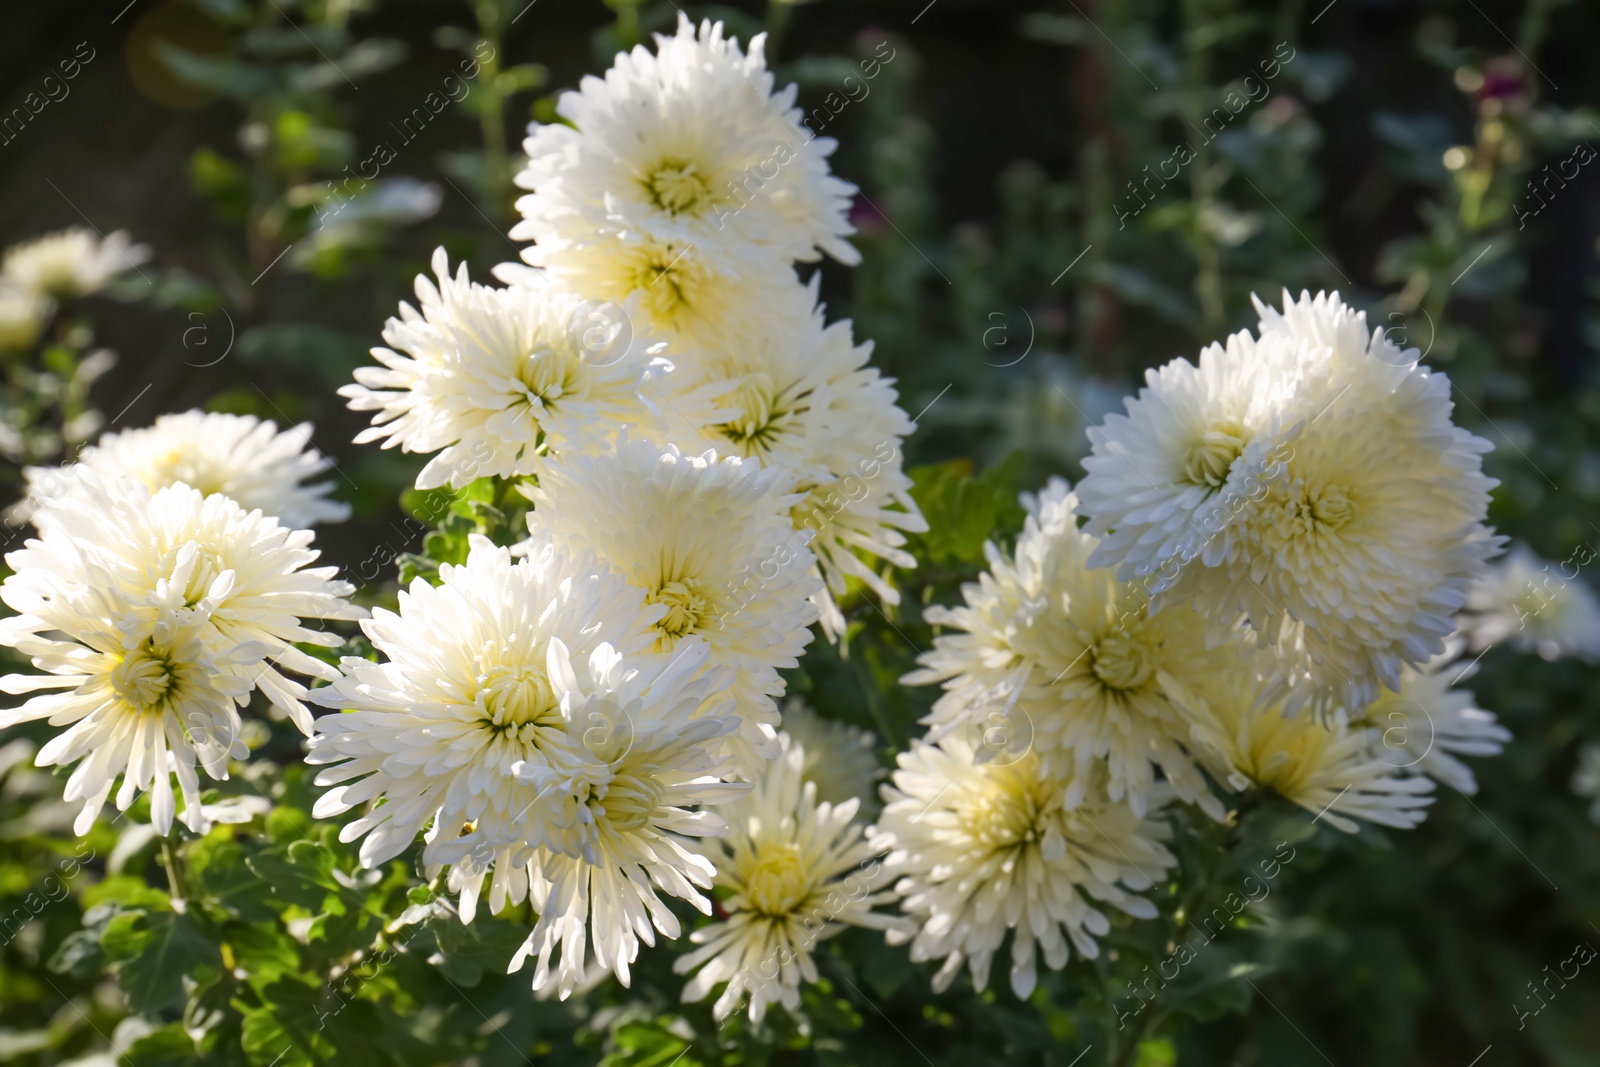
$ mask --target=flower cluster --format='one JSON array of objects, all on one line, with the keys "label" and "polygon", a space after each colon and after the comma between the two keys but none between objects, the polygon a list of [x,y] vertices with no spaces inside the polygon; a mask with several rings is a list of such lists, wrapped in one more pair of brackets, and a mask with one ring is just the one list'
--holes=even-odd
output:
[{"label": "flower cluster", "polygon": [[715,23],[694,26],[684,16],[675,35],[619,56],[611,70],[559,98],[558,113],[572,124],[535,125],[524,147],[530,162],[516,182],[530,192],[517,202],[524,219],[511,236],[535,241],[523,255],[538,271],[507,264],[496,273],[506,281],[537,280],[627,309],[626,328],[668,339],[670,359],[685,382],[721,398],[717,413],[707,416],[681,403],[671,388],[647,393],[677,415],[695,440],[675,440],[687,451],[708,445],[781,471],[799,497],[790,510],[796,528],[814,534],[811,544],[827,587],[817,597],[825,630],[836,635],[845,623],[836,602],[858,581],[892,604],[899,595],[869,564],[873,556],[904,568],[916,563],[903,549],[905,533],[927,530],[902,469],[900,442],[913,428],[892,387],[868,362],[872,346],[854,343],[849,321],[827,324],[814,287],[798,283],[791,264],[827,254],[849,265],[860,258],[846,241],[851,186],[827,173],[834,140],[816,137],[802,124],[793,86],[777,92],[763,56],[764,35],[755,36],[746,52]]},{"label": "flower cluster", "polygon": [[[821,979],[819,943],[857,927],[906,945],[942,991],[965,969],[981,991],[1008,940],[1012,992],[1030,998],[1045,967],[1098,956],[1117,914],[1150,919],[1177,859],[1169,845],[1182,804],[1224,822],[1230,793],[1272,792],[1340,831],[1421,824],[1439,782],[1469,794],[1478,784],[1463,758],[1497,755],[1511,735],[1459,685],[1477,666],[1459,657],[1508,639],[1547,658],[1600,655],[1600,607],[1570,558],[1556,574],[1523,548],[1495,569],[1482,441],[1453,425],[1449,381],[1391,344],[1334,294],[1260,305],[1260,327],[1149,372],[1143,391],[1091,432],[1085,480],[1022,495],[1025,523],[1013,546],[986,545],[987,571],[923,617],[940,631],[903,682],[943,689],[886,783],[872,736],[786,697],[786,680],[818,628],[837,639],[854,596],[899,601],[890,570],[914,566],[905,535],[925,530],[900,453],[913,425],[846,320],[832,322],[795,265],[828,256],[851,265],[850,186],[828,172],[833,141],[812,136],[761,52],[688,20],[559,99],[560,123],[531,128],[514,237],[534,242],[484,285],[439,250],[343,397],[372,420],[356,439],[426,457],[414,482],[454,510],[492,498],[517,526],[481,524],[369,617],[316,552],[309,527],[348,517],[307,428],[195,411],[103,437],[68,466],[30,468],[21,516],[40,534],[8,557],[0,641],[33,662],[0,690],[32,696],[0,723],[46,720],[61,731],[38,752],[39,765],[75,765],[64,787],[84,834],[111,795],[122,812],[146,793],[154,829],[234,817],[202,796],[200,771],[219,780],[247,753],[240,716],[255,692],[306,735],[320,818],[345,818],[340,834],[369,869],[413,853],[463,921],[526,904],[534,922],[510,970],[532,964],[532,989],[565,999],[611,975],[627,986],[643,947],[683,936],[684,905],[702,914],[672,966],[717,1018],[801,1009],[801,985]],[[49,301],[91,291],[141,254],[123,239],[66,234],[7,255],[0,271],[0,348],[10,300]],[[344,646],[323,621],[359,620],[371,651],[329,664],[304,648]],[[1600,793],[1600,757],[1588,754],[1574,788]]]},{"label": "flower cluster", "polygon": [[309,427],[280,433],[273,424],[193,412],[164,419],[151,429],[108,435],[78,465],[29,472],[33,518],[41,535],[5,558],[12,573],[0,587],[0,597],[17,615],[0,624],[0,641],[29,659],[38,673],[6,675],[0,688],[12,695],[48,691],[0,714],[0,726],[42,719],[65,729],[37,753],[39,766],[77,764],[64,788],[67,801],[83,801],[76,832],[85,834],[121,777],[114,802],[121,812],[148,791],[152,824],[167,834],[177,811],[171,776],[177,775],[185,825],[198,832],[207,825],[197,767],[216,780],[228,778],[228,760],[246,757],[239,712],[256,690],[304,731],[312,729],[305,686],[282,671],[331,680],[338,672],[295,645],[337,646],[342,638],[306,621],[352,619],[362,613],[345,600],[353,590],[328,567],[314,567],[313,534],[276,514],[280,510],[299,521],[343,516],[341,507],[323,499],[328,487],[299,484],[329,463],[306,445]]},{"label": "flower cluster", "polygon": [[1282,312],[1260,303],[1258,337],[1243,332],[1202,352],[1198,369],[1181,359],[1147,375],[1147,388],[1096,431],[1080,491],[1089,531],[1103,539],[1093,564],[1116,567],[1123,580],[1148,578],[1161,601],[1190,600],[1209,622],[1213,646],[1229,641],[1239,616],[1273,654],[1291,687],[1289,706],[1356,712],[1399,685],[1402,666],[1420,666],[1441,653],[1471,584],[1503,542],[1484,525],[1493,480],[1482,474],[1481,458],[1492,446],[1453,424],[1450,380],[1420,364],[1416,350],[1401,350],[1334,294],[1285,295]]},{"label": "flower cluster", "polygon": [[[1535,590],[1523,572],[1474,588],[1501,541],[1484,524],[1491,481],[1480,468],[1488,444],[1451,424],[1450,383],[1374,331],[1335,295],[1287,297],[1282,312],[1259,305],[1261,328],[1148,372],[1146,389],[1095,430],[1076,493],[1061,479],[1022,501],[1028,518],[1012,552],[988,545],[989,570],[963,589],[964,604],[925,613],[943,632],[905,682],[942,685],[926,740],[902,756],[876,838],[920,927],[911,942],[914,959],[945,959],[938,980],[947,983],[966,961],[980,989],[1008,929],[1012,931],[1012,986],[1020,997],[1032,991],[1038,947],[1051,967],[1063,966],[1070,946],[1091,957],[1107,919],[1087,901],[1108,902],[1135,916],[1154,912],[1140,896],[1172,861],[1161,846],[1160,805],[1174,798],[1223,819],[1220,791],[1271,790],[1342,831],[1356,832],[1358,819],[1401,829],[1421,823],[1437,780],[1469,794],[1477,782],[1459,757],[1496,755],[1511,735],[1455,685],[1472,673],[1456,628],[1505,637],[1504,587],[1526,584],[1542,598],[1516,618],[1542,611],[1552,633],[1524,638],[1544,649],[1584,647],[1587,589],[1558,580]],[[1482,610],[1477,624],[1453,616],[1472,605]]]},{"label": "flower cluster", "polygon": [[[397,857],[422,836],[422,863],[447,883],[470,922],[486,886],[492,911],[527,900],[539,917],[512,969],[533,961],[533,989],[565,997],[610,973],[626,985],[641,945],[681,935],[669,897],[711,914],[711,890],[743,892],[721,903],[731,920],[696,933],[691,998],[725,983],[717,1011],[725,1016],[748,992],[752,1019],[774,1002],[797,1006],[799,978],[816,979],[809,944],[845,924],[884,926],[877,877],[855,871],[877,855],[856,819],[860,797],[822,799],[805,776],[805,746],[780,734],[781,669],[795,667],[817,624],[843,630],[842,599],[860,587],[894,601],[880,562],[913,567],[903,533],[927,528],[910,496],[899,445],[913,427],[846,322],[830,323],[793,264],[826,253],[853,263],[845,214],[852,188],[827,173],[831,142],[810,139],[792,107],[793,88],[775,93],[756,38],[747,54],[716,25],[682,22],[676,35],[619,57],[613,71],[560,98],[567,124],[532,128],[517,237],[534,239],[522,263],[495,267],[500,286],[477,284],[441,250],[373,354],[342,394],[374,420],[358,439],[429,456],[416,487],[457,489],[490,477],[528,500],[528,539],[506,546],[475,535],[462,562],[440,564],[437,585],[420,578],[363,625],[378,659],[347,658],[316,701],[340,712],[317,719],[307,760],[320,767],[318,816],[355,815],[341,830],[369,867]],[[855,743],[840,768],[861,766]],[[769,949],[786,957],[760,971]]]}]

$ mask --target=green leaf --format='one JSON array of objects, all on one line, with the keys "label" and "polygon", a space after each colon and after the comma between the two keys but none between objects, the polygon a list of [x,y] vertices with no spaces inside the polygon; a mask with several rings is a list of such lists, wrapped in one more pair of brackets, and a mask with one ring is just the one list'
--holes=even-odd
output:
[{"label": "green leaf", "polygon": [[271,887],[274,896],[285,902],[301,906],[316,912],[323,912],[334,906],[344,911],[342,898],[347,892],[333,876],[332,856],[311,841],[300,840],[283,847],[269,849],[248,858],[247,866]]},{"label": "green leaf", "polygon": [[226,931],[225,941],[237,964],[248,975],[251,982],[257,985],[269,984],[287,975],[294,975],[300,972],[300,954],[298,943],[277,923],[260,922],[248,924],[231,924]]},{"label": "green leaf", "polygon": [[245,849],[224,829],[192,843],[184,851],[194,890],[205,898],[208,905],[230,916],[250,922],[272,921],[277,914],[271,903],[272,887],[247,866]]},{"label": "green leaf", "polygon": [[911,469],[912,494],[927,519],[930,531],[913,539],[913,553],[937,563],[976,562],[983,558],[983,544],[999,529],[1020,526],[1022,514],[1015,489],[1022,465],[1022,455],[1014,453],[1001,463],[974,477],[970,461],[956,460]]},{"label": "green leaf", "polygon": [[209,148],[202,147],[195,152],[190,161],[191,179],[197,191],[207,198],[218,212],[228,219],[244,219],[249,212],[250,194],[245,168]]},{"label": "green leaf", "polygon": [[1135,1067],[1176,1067],[1178,1060],[1176,1047],[1169,1039],[1143,1041],[1138,1045]]},{"label": "green leaf", "polygon": [[145,1014],[180,1005],[185,1001],[184,979],[189,976],[204,984],[221,972],[222,960],[218,947],[190,916],[173,912],[151,912],[141,910],[118,913],[101,933],[100,942],[109,961],[122,963],[117,976],[134,1012]]},{"label": "green leaf", "polygon": [[601,1061],[601,1067],[704,1067],[709,1062],[696,1056],[689,1041],[668,1029],[669,1019],[658,1019],[624,1024],[611,1032],[612,1051]]},{"label": "green leaf", "polygon": [[295,1040],[291,1035],[291,1031],[272,1009],[268,1008],[244,1012],[241,1047],[253,1067],[311,1067],[316,1063],[307,1049],[310,1039]]},{"label": "green leaf", "polygon": [[526,927],[520,924],[480,914],[471,926],[465,925],[452,915],[432,918],[424,927],[436,944],[438,953],[430,959],[451,982],[462,987],[475,987],[482,981],[484,974],[504,974],[511,959],[527,936]]},{"label": "green leaf", "polygon": [[197,1053],[194,1040],[185,1032],[182,1024],[174,1023],[151,1032],[137,1039],[123,1051],[121,1060],[135,1067],[185,1067],[203,1062]]},{"label": "green leaf", "polygon": [[47,965],[52,972],[69,975],[82,980],[94,979],[104,968],[105,958],[100,945],[98,930],[87,929],[73,932],[65,938],[48,960]]},{"label": "green leaf", "polygon": [[142,879],[125,874],[109,876],[101,882],[84,890],[83,902],[87,909],[103,904],[116,904],[125,909],[148,908],[166,910],[171,908],[171,898],[163,891],[146,885]]}]

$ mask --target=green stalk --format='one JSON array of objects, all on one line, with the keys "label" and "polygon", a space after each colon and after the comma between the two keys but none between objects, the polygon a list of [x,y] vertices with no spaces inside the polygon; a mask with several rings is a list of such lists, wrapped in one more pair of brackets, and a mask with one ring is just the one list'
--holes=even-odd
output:
[{"label": "green stalk", "polygon": [[498,84],[503,33],[500,23],[501,14],[498,0],[478,0],[475,9],[480,37],[491,48],[491,57],[481,62],[478,86],[482,95],[478,112],[485,156],[485,178],[483,192],[485,213],[495,220],[504,219],[510,210],[511,198],[511,168],[505,132],[505,97]]},{"label": "green stalk", "polygon": [[[1193,249],[1199,269],[1193,286],[1201,311],[1200,339],[1215,337],[1225,325],[1220,248],[1200,222],[1215,206],[1222,176],[1203,133],[1194,142],[1195,158],[1191,165],[1191,180],[1196,217],[1192,232]],[[1206,9],[1206,0],[1184,0],[1182,6],[1184,30],[1185,75],[1184,116],[1191,129],[1203,131],[1203,101],[1209,98],[1209,60],[1201,31],[1212,18]]]},{"label": "green stalk", "polygon": [[162,861],[169,881],[169,894],[175,911],[181,914],[185,909],[185,902],[187,895],[185,883],[181,874],[181,861],[170,838],[163,838],[161,848]]},{"label": "green stalk", "polygon": [[769,66],[776,63],[780,50],[784,35],[791,17],[793,5],[792,0],[770,0],[767,6],[766,20],[767,39],[765,53]]}]

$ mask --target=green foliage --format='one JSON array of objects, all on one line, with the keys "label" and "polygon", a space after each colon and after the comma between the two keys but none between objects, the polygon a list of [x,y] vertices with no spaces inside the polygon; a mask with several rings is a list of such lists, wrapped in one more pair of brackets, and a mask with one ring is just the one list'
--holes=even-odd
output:
[{"label": "green foliage", "polygon": [[914,484],[912,494],[930,527],[928,532],[917,536],[912,551],[919,559],[938,564],[975,563],[983,560],[983,545],[994,530],[1021,526],[1022,510],[1017,500],[1022,456],[1014,454],[1003,463],[974,475],[970,461],[951,460],[909,471]]}]

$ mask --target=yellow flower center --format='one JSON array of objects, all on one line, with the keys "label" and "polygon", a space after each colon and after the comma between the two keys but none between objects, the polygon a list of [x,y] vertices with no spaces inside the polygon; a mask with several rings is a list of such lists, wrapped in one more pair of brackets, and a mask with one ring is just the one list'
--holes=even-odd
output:
[{"label": "yellow flower center", "polygon": [[[214,582],[225,570],[230,569],[219,553],[196,541],[197,558],[184,587],[184,598],[187,606],[193,607],[203,600]],[[176,578],[175,571],[169,578]]]},{"label": "yellow flower center", "polygon": [[140,712],[160,711],[175,688],[174,668],[168,651],[155,649],[153,642],[146,642],[125,656],[111,672],[110,684],[120,699],[130,707]]},{"label": "yellow flower center", "polygon": [[1044,805],[1021,775],[1012,772],[1014,768],[1006,767],[997,772],[989,790],[971,796],[956,808],[962,825],[970,828],[976,840],[993,849],[1013,848],[1036,845],[1044,835],[1041,826]]},{"label": "yellow flower center", "polygon": [[1271,789],[1291,800],[1299,799],[1309,788],[1323,762],[1323,755],[1333,735],[1313,714],[1304,713],[1287,719],[1276,713],[1255,716],[1251,722],[1247,750],[1241,753],[1243,765],[1239,769],[1260,786]]},{"label": "yellow flower center", "polygon": [[697,304],[706,276],[691,246],[679,247],[671,242],[646,248],[633,263],[625,284],[629,291],[639,291],[648,310],[655,319],[674,327],[682,315]]},{"label": "yellow flower center", "polygon": [[1315,488],[1296,482],[1273,489],[1272,502],[1267,511],[1268,528],[1281,545],[1304,539],[1337,532],[1355,518],[1358,504],[1344,485],[1328,484]]},{"label": "yellow flower center", "polygon": [[1233,462],[1241,453],[1245,445],[1244,432],[1241,422],[1236,418],[1228,418],[1219,421],[1188,449],[1182,464],[1183,478],[1191,484],[1219,488],[1226,479]]},{"label": "yellow flower center", "polygon": [[630,774],[619,774],[605,787],[603,797],[591,797],[589,803],[618,833],[632,833],[643,829],[664,801],[667,788],[654,776],[637,776]]},{"label": "yellow flower center", "polygon": [[714,427],[739,449],[743,455],[753,458],[763,456],[787,430],[787,424],[795,416],[807,410],[805,395],[791,396],[787,389],[779,388],[770,375],[764,372],[755,372],[744,377],[736,390],[724,400],[740,412],[734,419]]},{"label": "yellow flower center", "polygon": [[576,384],[571,375],[572,368],[569,362],[562,359],[551,346],[541,344],[533,348],[524,359],[518,370],[518,378],[525,390],[523,394],[530,406],[537,407],[553,403],[573,392]]},{"label": "yellow flower center", "polygon": [[1142,635],[1128,630],[1120,630],[1101,638],[1090,654],[1091,670],[1106,688],[1122,691],[1131,690],[1144,685],[1153,677],[1156,667],[1156,654],[1148,639]]},{"label": "yellow flower center", "polygon": [[[486,653],[486,658],[497,661],[482,669],[475,679],[475,701],[491,733],[509,735],[512,739],[525,742],[532,741],[538,728],[551,724],[558,706],[547,677],[541,669],[511,648],[492,646]],[[514,638],[506,643],[514,645]]]},{"label": "yellow flower center", "polygon": [[207,496],[225,492],[226,488],[221,481],[213,476],[214,472],[202,471],[196,455],[190,448],[180,445],[176,445],[152,458],[144,473],[144,481],[147,487],[155,491],[181,481]]},{"label": "yellow flower center", "polygon": [[674,641],[683,636],[698,631],[710,611],[710,603],[701,590],[700,584],[692,579],[665,581],[656,592],[646,598],[649,603],[667,605],[667,612],[656,625],[663,635]]},{"label": "yellow flower center", "polygon": [[1314,494],[1307,494],[1312,518],[1321,526],[1335,531],[1347,524],[1354,515],[1354,506],[1346,489],[1339,485],[1326,485]]},{"label": "yellow flower center", "polygon": [[807,864],[798,846],[790,842],[769,842],[758,846],[756,860],[748,872],[746,896],[753,910],[768,916],[782,916],[790,914],[809,896],[811,887]]},{"label": "yellow flower center", "polygon": [[646,192],[656,206],[672,215],[700,213],[713,199],[705,174],[694,164],[683,159],[670,158],[662,161],[643,182]]}]

